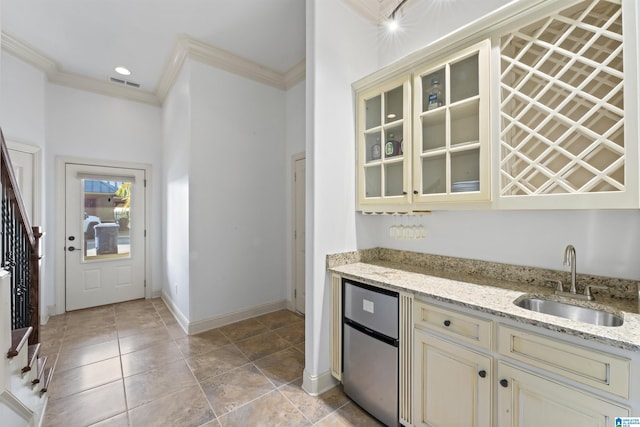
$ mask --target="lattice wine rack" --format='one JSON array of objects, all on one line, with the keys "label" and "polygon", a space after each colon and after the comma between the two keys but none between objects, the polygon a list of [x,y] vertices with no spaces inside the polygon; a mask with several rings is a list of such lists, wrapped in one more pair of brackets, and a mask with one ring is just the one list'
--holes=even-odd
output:
[{"label": "lattice wine rack", "polygon": [[625,190],[625,148],[624,141],[622,9],[619,1],[587,0],[503,36],[500,42],[501,57],[500,106],[500,196],[618,192]]}]

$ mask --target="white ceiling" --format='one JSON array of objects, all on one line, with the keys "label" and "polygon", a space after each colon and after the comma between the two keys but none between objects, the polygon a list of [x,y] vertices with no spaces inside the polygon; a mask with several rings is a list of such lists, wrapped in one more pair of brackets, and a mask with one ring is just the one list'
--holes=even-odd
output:
[{"label": "white ceiling", "polygon": [[290,70],[305,58],[305,0],[54,0],[3,0],[1,6],[2,31],[25,43],[56,62],[61,71],[105,81],[117,75],[114,71],[115,66],[125,66],[134,72],[127,79],[140,84],[144,91],[155,92],[160,78],[177,36],[182,34],[230,52],[280,73]]},{"label": "white ceiling", "polygon": [[[2,0],[0,13],[4,47],[33,64],[45,69],[49,78],[59,83],[154,103],[162,100],[170,84],[179,54],[175,47],[179,38],[190,43],[206,43],[196,47],[201,51],[207,44],[249,61],[248,67],[256,69],[260,79],[265,72],[269,81],[290,78],[304,75],[304,67],[299,67],[305,58],[305,0]],[[372,23],[381,23],[402,0],[341,0]],[[128,87],[115,87],[108,81],[112,77],[122,78],[140,84],[139,97]],[[128,78],[117,75],[113,69],[117,66],[125,66],[133,72]],[[205,51],[205,56],[219,56],[221,51]]]}]

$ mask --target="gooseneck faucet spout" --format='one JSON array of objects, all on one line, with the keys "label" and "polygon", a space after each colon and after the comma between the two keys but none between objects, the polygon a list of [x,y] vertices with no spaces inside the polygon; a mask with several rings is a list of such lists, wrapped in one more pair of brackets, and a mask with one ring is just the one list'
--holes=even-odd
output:
[{"label": "gooseneck faucet spout", "polygon": [[576,253],[575,249],[573,245],[567,245],[564,252],[564,257],[563,264],[569,266],[570,266],[571,275],[570,294],[576,294]]}]

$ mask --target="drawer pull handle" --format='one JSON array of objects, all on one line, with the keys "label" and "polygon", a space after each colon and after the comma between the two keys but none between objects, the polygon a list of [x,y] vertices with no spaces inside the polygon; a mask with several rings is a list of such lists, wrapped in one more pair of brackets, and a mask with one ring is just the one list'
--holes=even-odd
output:
[{"label": "drawer pull handle", "polygon": [[500,380],[500,386],[507,388],[509,384],[508,380],[504,379]]},{"label": "drawer pull handle", "polygon": [[481,378],[485,378],[487,374],[485,370],[480,370],[478,373],[478,374]]},{"label": "drawer pull handle", "polygon": [[442,323],[444,323],[444,326],[449,327],[451,325],[451,321],[450,320],[446,320]]}]

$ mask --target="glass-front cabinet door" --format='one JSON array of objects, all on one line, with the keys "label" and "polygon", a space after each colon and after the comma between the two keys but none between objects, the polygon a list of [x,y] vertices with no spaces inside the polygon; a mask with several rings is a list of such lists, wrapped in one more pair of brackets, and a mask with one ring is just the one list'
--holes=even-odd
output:
[{"label": "glass-front cabinet door", "polygon": [[489,113],[489,94],[490,90],[489,71],[489,40],[460,52],[446,60],[419,70],[414,75],[414,103],[413,132],[414,140],[413,163],[413,202],[418,204],[486,201],[490,200]]},{"label": "glass-front cabinet door", "polygon": [[411,143],[410,111],[411,107],[410,78],[406,77],[376,88],[358,95],[358,153],[358,209],[364,211],[394,210],[407,211],[411,200],[410,187],[410,165]]}]

